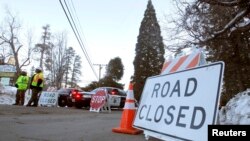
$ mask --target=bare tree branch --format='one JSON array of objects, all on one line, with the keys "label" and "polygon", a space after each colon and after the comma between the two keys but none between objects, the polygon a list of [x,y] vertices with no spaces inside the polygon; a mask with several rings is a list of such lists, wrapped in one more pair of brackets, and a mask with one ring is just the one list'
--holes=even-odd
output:
[{"label": "bare tree branch", "polygon": [[[20,72],[22,67],[28,65],[29,59],[29,55],[26,59],[25,57],[25,61],[20,65],[20,56],[19,56],[21,48],[23,48],[23,46],[20,42],[19,39],[18,34],[21,28],[21,24],[18,21],[18,17],[13,15],[8,8],[7,10],[6,8],[6,15],[3,27],[0,28],[1,29],[0,34],[0,41],[3,46],[10,49],[10,51],[6,52],[4,56],[6,58],[10,56],[13,56],[15,61],[15,64],[17,72],[16,77]],[[15,77],[14,80],[16,79]]]},{"label": "bare tree branch", "polygon": [[19,45],[17,48],[16,52],[20,52],[19,51],[22,47],[24,45]]},{"label": "bare tree branch", "polygon": [[[243,19],[243,17],[244,17],[249,14],[250,10],[250,7],[247,7],[247,8],[238,13],[233,19],[226,24],[222,30],[218,31],[213,33],[211,37],[204,40],[200,40],[200,43],[203,43],[211,40],[215,38],[229,30],[234,27],[237,27],[237,25],[236,25],[239,21]],[[249,26],[250,23],[247,23],[249,24],[243,26],[239,28],[240,27],[236,28],[240,30],[246,29],[247,31],[248,27],[245,28],[245,26]],[[232,29],[235,30],[237,29]]]},{"label": "bare tree branch", "polygon": [[[26,66],[30,64],[30,58],[28,58],[20,65],[20,69],[21,68],[24,66]],[[27,64],[26,65],[26,63],[27,63]]]},{"label": "bare tree branch", "polygon": [[212,5],[227,6],[227,7],[238,6],[239,4],[248,3],[249,5],[249,0],[236,0],[228,2],[228,1],[213,0],[199,0],[200,2],[204,2]]},{"label": "bare tree branch", "polygon": [[250,30],[250,20],[242,26],[240,25],[235,28],[230,31],[233,32],[237,30],[238,31],[246,31]]}]

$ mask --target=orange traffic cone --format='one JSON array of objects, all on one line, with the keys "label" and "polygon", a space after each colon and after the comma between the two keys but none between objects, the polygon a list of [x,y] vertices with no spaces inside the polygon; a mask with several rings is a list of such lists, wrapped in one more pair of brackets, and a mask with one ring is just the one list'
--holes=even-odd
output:
[{"label": "orange traffic cone", "polygon": [[111,130],[114,132],[130,134],[138,134],[142,133],[142,131],[134,128],[132,126],[135,115],[136,110],[135,107],[135,101],[133,91],[133,86],[130,82],[129,87],[129,89],[127,93],[125,104],[125,106],[124,106],[120,124],[120,127],[114,128]]}]

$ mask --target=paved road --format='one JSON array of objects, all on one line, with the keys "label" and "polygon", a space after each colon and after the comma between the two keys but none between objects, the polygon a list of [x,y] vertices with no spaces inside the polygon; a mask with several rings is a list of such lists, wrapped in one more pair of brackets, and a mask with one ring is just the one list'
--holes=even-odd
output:
[{"label": "paved road", "polygon": [[[119,127],[120,122],[122,113],[122,110],[114,110],[110,113],[100,113],[90,112],[85,109],[64,108],[54,107],[29,107],[6,105],[0,105],[0,140],[13,141],[146,141],[144,134],[134,135],[125,134],[117,133],[112,132],[112,128]],[[160,141],[154,138],[150,138],[149,141]]]}]

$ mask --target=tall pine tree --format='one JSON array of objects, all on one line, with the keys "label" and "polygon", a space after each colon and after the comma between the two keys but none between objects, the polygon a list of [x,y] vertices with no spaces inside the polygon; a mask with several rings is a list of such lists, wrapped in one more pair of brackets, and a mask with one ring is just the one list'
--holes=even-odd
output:
[{"label": "tall pine tree", "polygon": [[73,87],[77,86],[77,82],[79,82],[79,79],[78,79],[81,75],[81,70],[82,66],[81,63],[82,65],[81,57],[78,55],[76,55],[74,59],[73,66],[73,68],[71,78],[71,83],[70,81],[71,87]]},{"label": "tall pine tree", "polygon": [[50,42],[51,35],[50,30],[50,25],[46,24],[48,25],[46,25],[42,27],[44,31],[43,31],[41,39],[42,41],[42,43],[39,43],[35,45],[35,47],[34,51],[40,53],[39,60],[40,61],[39,66],[43,69],[44,58],[46,58],[46,54],[49,55],[51,53],[50,50],[52,46],[51,46],[52,44]]},{"label": "tall pine tree", "polygon": [[118,81],[121,80],[122,76],[123,76],[124,68],[123,64],[122,63],[121,58],[117,57],[114,57],[116,58],[110,60],[108,65],[106,69],[106,77],[111,77],[114,81]]},{"label": "tall pine tree", "polygon": [[134,84],[134,89],[135,97],[138,101],[139,100],[145,83],[146,79],[151,76],[157,75],[161,72],[162,65],[164,62],[164,55],[165,51],[164,48],[163,39],[161,35],[161,32],[160,27],[157,20],[155,10],[152,4],[151,0],[148,1],[148,2],[146,11],[145,11],[143,20],[142,20],[137,41],[136,48],[135,50],[136,54],[133,64],[134,64],[134,74],[133,78]]},{"label": "tall pine tree", "polygon": [[66,64],[65,65],[65,75],[64,73],[65,77],[64,75],[65,83],[65,87],[67,87],[70,80],[69,74],[70,74],[71,71],[72,73],[72,64],[74,60],[74,58],[76,54],[75,50],[71,47],[67,48],[65,56],[65,60]]}]

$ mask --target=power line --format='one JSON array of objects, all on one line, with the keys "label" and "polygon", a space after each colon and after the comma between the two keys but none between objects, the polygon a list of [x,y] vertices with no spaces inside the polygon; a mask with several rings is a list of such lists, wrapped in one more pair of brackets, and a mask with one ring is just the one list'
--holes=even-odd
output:
[{"label": "power line", "polygon": [[[71,4],[73,8],[75,15],[76,18],[78,23],[80,23],[79,19],[76,13],[77,13],[74,5],[73,1],[71,0]],[[84,41],[85,39],[85,43],[86,45],[87,41],[85,37],[83,32],[81,31],[83,31],[82,28],[81,24],[78,24],[78,27],[80,27],[80,32],[83,36]],[[85,47],[85,49],[86,49],[86,48]]]},{"label": "power line", "polygon": [[[92,69],[92,70],[96,76],[97,78],[97,75],[94,69],[90,59],[85,48],[80,35],[78,31],[77,27],[72,16],[67,4],[65,0],[64,1],[64,2],[66,6],[68,12],[70,16],[71,20],[73,23],[74,27],[73,28],[72,23],[71,26],[74,31],[75,35],[76,36],[78,41],[81,46],[81,48],[86,58]],[[68,16],[67,14],[67,19],[68,17]],[[69,21],[71,23],[70,21],[68,18]],[[76,29],[76,33],[75,31]],[[77,32],[77,36],[76,34]]]},{"label": "power line", "polygon": [[[72,9],[71,6],[73,7],[73,12],[72,12],[73,14],[73,16],[71,17],[77,17],[74,19],[76,19],[76,23],[78,23],[77,26],[74,24],[76,28],[77,27],[79,27],[81,29],[77,30],[77,32],[80,36],[81,35],[83,35],[84,40],[85,38],[85,43],[86,45],[86,40],[82,31],[83,31],[78,17],[76,13],[76,12],[73,1],[71,0],[71,4],[70,6],[69,4],[70,10],[69,10],[68,10],[70,15],[71,15],[70,11],[72,11]],[[86,52],[87,58],[89,58],[90,61],[89,53],[88,55],[86,48],[84,47],[85,52]],[[81,40],[81,44],[82,42],[83,45],[84,46],[83,41]],[[80,30],[80,33],[78,33],[79,30]],[[73,21],[75,20],[72,18]],[[67,6],[67,5],[65,2],[66,6]],[[81,39],[83,39],[81,38],[80,38]]]},{"label": "power line", "polygon": [[100,82],[101,73],[101,69],[102,71],[103,66],[107,66],[107,64],[95,64],[93,65],[99,66],[99,79],[98,79]]},{"label": "power line", "polygon": [[[72,16],[65,0],[64,1],[64,3],[66,6],[68,13],[66,11],[63,4],[62,4],[61,0],[59,0],[65,14],[67,18],[68,22],[69,22],[72,29],[82,50],[90,66],[97,79],[98,79],[97,73],[95,71],[92,63],[88,55],[83,43],[81,39],[81,37],[79,33],[73,18],[72,17]],[[69,19],[68,12],[70,16],[70,17]],[[73,21],[73,26],[72,24]]]}]

